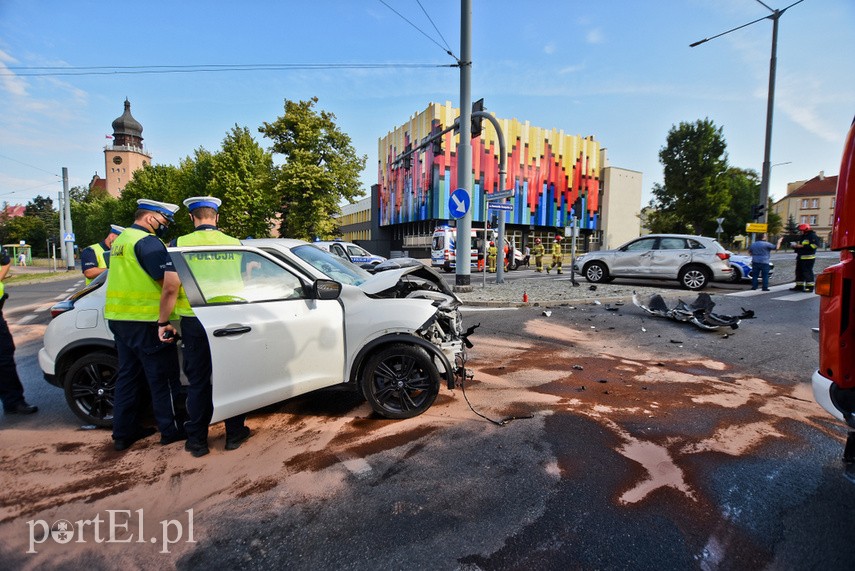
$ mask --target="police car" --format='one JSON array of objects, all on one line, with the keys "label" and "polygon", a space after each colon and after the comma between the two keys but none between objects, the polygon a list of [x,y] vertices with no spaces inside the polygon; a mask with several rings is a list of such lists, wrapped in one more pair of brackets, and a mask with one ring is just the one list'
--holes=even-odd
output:
[{"label": "police car", "polygon": [[[360,392],[378,415],[397,419],[418,416],[432,405],[443,382],[450,389],[457,385],[465,357],[460,301],[436,271],[420,264],[373,274],[310,243],[289,239],[244,240],[241,245],[182,247],[169,249],[191,306],[208,333],[213,365],[214,422],[258,409],[315,390],[338,385],[349,386]],[[88,424],[111,426],[117,361],[114,339],[104,319],[105,286],[109,271],[55,306],[37,359],[47,381],[61,388],[72,411]],[[241,257],[243,278],[224,283],[198,263],[203,258]]]},{"label": "police car", "polygon": [[375,265],[380,263],[386,261],[385,257],[372,254],[363,248],[351,242],[347,242],[339,240],[333,241],[319,241],[313,242],[315,245],[333,254],[351,261],[355,264],[360,266],[369,265]]},{"label": "police car", "polygon": [[[738,283],[744,280],[750,280],[752,277],[752,260],[751,256],[731,254],[729,260],[732,270],[730,278],[731,282]],[[774,263],[770,263],[770,268],[769,275],[772,276],[774,272]]]}]

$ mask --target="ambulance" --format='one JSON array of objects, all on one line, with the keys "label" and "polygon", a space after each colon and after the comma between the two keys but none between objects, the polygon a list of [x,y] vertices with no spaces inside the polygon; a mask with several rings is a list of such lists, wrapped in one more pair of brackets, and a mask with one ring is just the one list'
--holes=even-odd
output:
[{"label": "ambulance", "polygon": [[[432,267],[441,269],[447,272],[453,271],[456,266],[456,228],[448,226],[440,226],[435,229],[432,239],[431,252],[431,263]],[[478,252],[482,250],[484,230],[471,230],[470,268],[480,271],[478,261]],[[521,249],[514,247],[511,262],[506,269],[515,270],[523,263],[524,255]],[[495,230],[487,230],[491,240],[497,240],[497,234]],[[509,242],[505,238],[505,254],[509,258]]]}]

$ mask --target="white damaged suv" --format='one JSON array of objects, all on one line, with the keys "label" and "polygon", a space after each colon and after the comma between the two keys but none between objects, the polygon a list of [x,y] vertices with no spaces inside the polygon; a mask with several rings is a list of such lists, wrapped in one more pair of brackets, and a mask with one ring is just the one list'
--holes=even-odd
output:
[{"label": "white damaged suv", "polygon": [[[242,245],[169,248],[193,310],[208,332],[213,364],[213,423],[318,389],[343,384],[360,390],[376,413],[388,418],[408,418],[421,414],[433,404],[442,381],[451,389],[464,370],[466,337],[459,308],[461,303],[435,270],[422,265],[384,271],[373,275],[347,261],[306,242],[288,239],[244,240]],[[91,424],[108,427],[112,422],[112,402],[117,361],[113,338],[103,317],[105,278],[100,278],[54,307],[38,361],[48,382],[64,389],[67,402],[78,417]],[[216,295],[204,272],[195,272],[187,259],[200,256],[239,258],[243,269],[241,283],[233,283],[226,293],[218,283]]]}]

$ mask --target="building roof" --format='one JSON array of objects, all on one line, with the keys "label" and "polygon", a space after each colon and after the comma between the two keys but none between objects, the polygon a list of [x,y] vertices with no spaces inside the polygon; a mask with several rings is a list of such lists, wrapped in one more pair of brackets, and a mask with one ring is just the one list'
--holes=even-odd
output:
[{"label": "building roof", "polygon": [[796,197],[819,196],[834,195],[836,191],[838,176],[829,176],[819,175],[807,181],[801,186],[789,194],[784,198]]},{"label": "building roof", "polygon": [[124,135],[137,138],[141,141],[143,128],[141,124],[131,115],[130,108],[130,101],[126,98],[124,105],[124,110],[123,114],[112,122],[112,126],[114,133],[114,137],[120,135]]},{"label": "building roof", "polygon": [[23,217],[26,213],[26,206],[22,205],[7,205],[4,211],[5,216],[8,218]]}]

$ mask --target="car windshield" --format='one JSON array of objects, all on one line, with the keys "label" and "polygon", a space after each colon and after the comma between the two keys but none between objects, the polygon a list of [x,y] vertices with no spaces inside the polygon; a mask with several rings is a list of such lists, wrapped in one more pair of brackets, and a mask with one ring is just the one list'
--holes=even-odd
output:
[{"label": "car windshield", "polygon": [[366,257],[371,255],[370,253],[358,246],[354,245],[348,245],[347,248],[349,255],[354,256]]},{"label": "car windshield", "polygon": [[359,286],[369,278],[371,274],[347,260],[332,254],[313,245],[308,244],[294,247],[290,252],[334,280],[343,284]]}]

